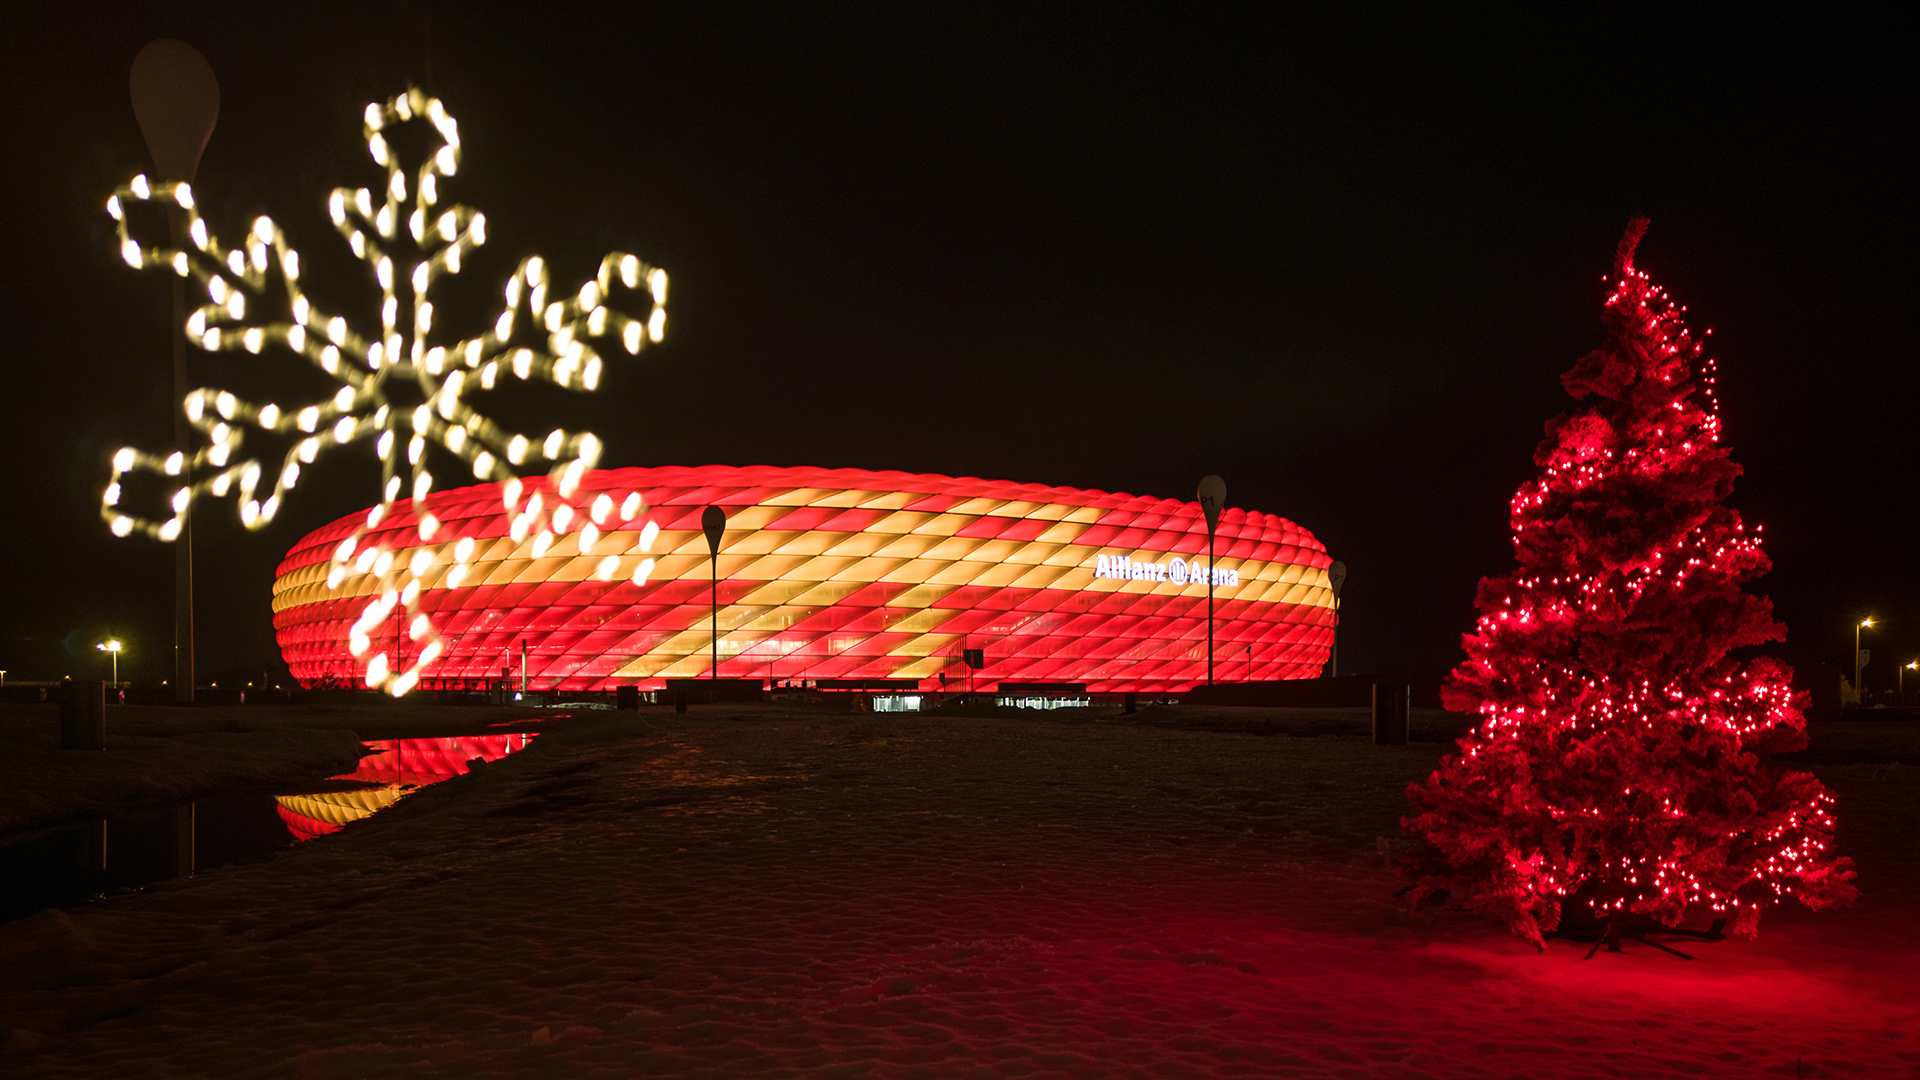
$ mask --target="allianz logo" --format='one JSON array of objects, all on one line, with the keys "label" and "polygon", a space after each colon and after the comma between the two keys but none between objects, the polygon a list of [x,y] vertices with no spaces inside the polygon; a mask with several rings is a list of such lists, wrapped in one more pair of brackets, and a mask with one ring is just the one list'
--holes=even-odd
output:
[{"label": "allianz logo", "polygon": [[[1110,555],[1102,553],[1096,556],[1095,579],[1140,580],[1172,583],[1176,585],[1205,584],[1207,579],[1207,569],[1197,563],[1190,564],[1180,556],[1174,556],[1164,562],[1138,562],[1126,555]],[[1213,585],[1230,587],[1239,585],[1237,568],[1214,568],[1213,573]]]}]

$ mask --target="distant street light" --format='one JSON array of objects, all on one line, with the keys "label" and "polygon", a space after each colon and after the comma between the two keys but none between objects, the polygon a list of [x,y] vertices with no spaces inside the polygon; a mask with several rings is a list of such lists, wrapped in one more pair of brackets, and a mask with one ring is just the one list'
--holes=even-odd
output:
[{"label": "distant street light", "polygon": [[1860,645],[1860,636],[1862,628],[1871,628],[1875,625],[1872,618],[1868,617],[1856,625],[1855,630],[1856,634],[1855,661],[1855,678],[1853,684],[1857,699],[1863,702],[1862,672],[1866,659],[1862,652]]},{"label": "distant street light", "polygon": [[717,506],[707,506],[702,515],[702,525],[710,550],[711,581],[712,659],[710,679],[717,681],[718,673],[717,586],[717,555],[725,532],[726,516],[723,510]]},{"label": "distant street light", "polygon": [[1224,480],[1216,475],[1208,475],[1199,482],[1197,497],[1208,527],[1208,565],[1207,684],[1214,685],[1214,588],[1217,577],[1215,566],[1215,538],[1218,520],[1224,505],[1226,490]]},{"label": "distant street light", "polygon": [[1904,672],[1907,670],[1913,670],[1920,671],[1920,660],[1910,662],[1899,669],[1898,674],[1898,692],[1904,695]]},{"label": "distant street light", "polygon": [[109,639],[96,646],[97,650],[107,652],[112,659],[112,672],[113,684],[118,689],[117,666],[118,655],[123,651],[122,642],[117,639]]}]

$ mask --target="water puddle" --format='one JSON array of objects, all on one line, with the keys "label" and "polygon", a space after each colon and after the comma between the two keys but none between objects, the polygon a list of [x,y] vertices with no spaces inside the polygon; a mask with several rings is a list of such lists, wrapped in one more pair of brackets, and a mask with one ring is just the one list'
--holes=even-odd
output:
[{"label": "water puddle", "polygon": [[332,779],[355,786],[310,794],[277,796],[277,811],[296,842],[317,838],[385,809],[415,789],[466,773],[477,762],[492,762],[526,747],[535,734],[513,734],[423,739],[379,740],[367,743],[377,752],[362,758],[356,771]]},{"label": "water puddle", "polygon": [[492,762],[525,748],[537,735],[533,733],[367,741],[375,752],[362,758],[354,771],[306,788],[311,794],[214,796],[189,803],[151,808],[84,823],[38,830],[9,843],[0,842],[0,922],[21,918],[49,907],[70,907],[221,866],[250,861],[340,829],[396,803],[414,790],[468,772],[476,762]]}]

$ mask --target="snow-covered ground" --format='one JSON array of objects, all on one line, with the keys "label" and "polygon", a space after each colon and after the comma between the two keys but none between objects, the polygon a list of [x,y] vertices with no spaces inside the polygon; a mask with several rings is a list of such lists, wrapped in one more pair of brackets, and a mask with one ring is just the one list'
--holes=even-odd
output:
[{"label": "snow-covered ground", "polygon": [[[930,717],[696,707],[696,712],[580,715],[506,758],[416,794],[382,815],[272,857],[75,911],[46,913],[0,928],[0,1072],[10,1076],[750,1075],[763,1076],[1914,1076],[1920,1073],[1920,954],[1908,933],[1920,911],[1920,724],[1834,727],[1837,761],[1811,766],[1839,795],[1840,848],[1858,859],[1863,901],[1849,912],[1770,914],[1759,938],[1693,946],[1694,963],[1637,947],[1582,963],[1583,946],[1558,941],[1542,956],[1475,915],[1399,907],[1388,868],[1406,784],[1428,773],[1446,745],[1374,746],[1352,735],[1254,736],[1176,709],[1128,722],[1042,717]],[[1277,713],[1265,730],[1303,730],[1301,717]]]}]

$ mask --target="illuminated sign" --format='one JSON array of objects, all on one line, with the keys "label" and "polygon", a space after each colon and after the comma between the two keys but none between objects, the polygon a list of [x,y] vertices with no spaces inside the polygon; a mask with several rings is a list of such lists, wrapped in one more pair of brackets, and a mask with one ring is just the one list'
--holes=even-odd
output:
[{"label": "illuminated sign", "polygon": [[[1094,578],[1103,579],[1166,582],[1181,586],[1192,584],[1207,584],[1207,569],[1197,563],[1190,563],[1177,555],[1164,562],[1139,562],[1126,555],[1110,555],[1103,553],[1097,556]],[[1213,585],[1227,587],[1239,585],[1238,570],[1233,568],[1216,568],[1213,572]]]}]

